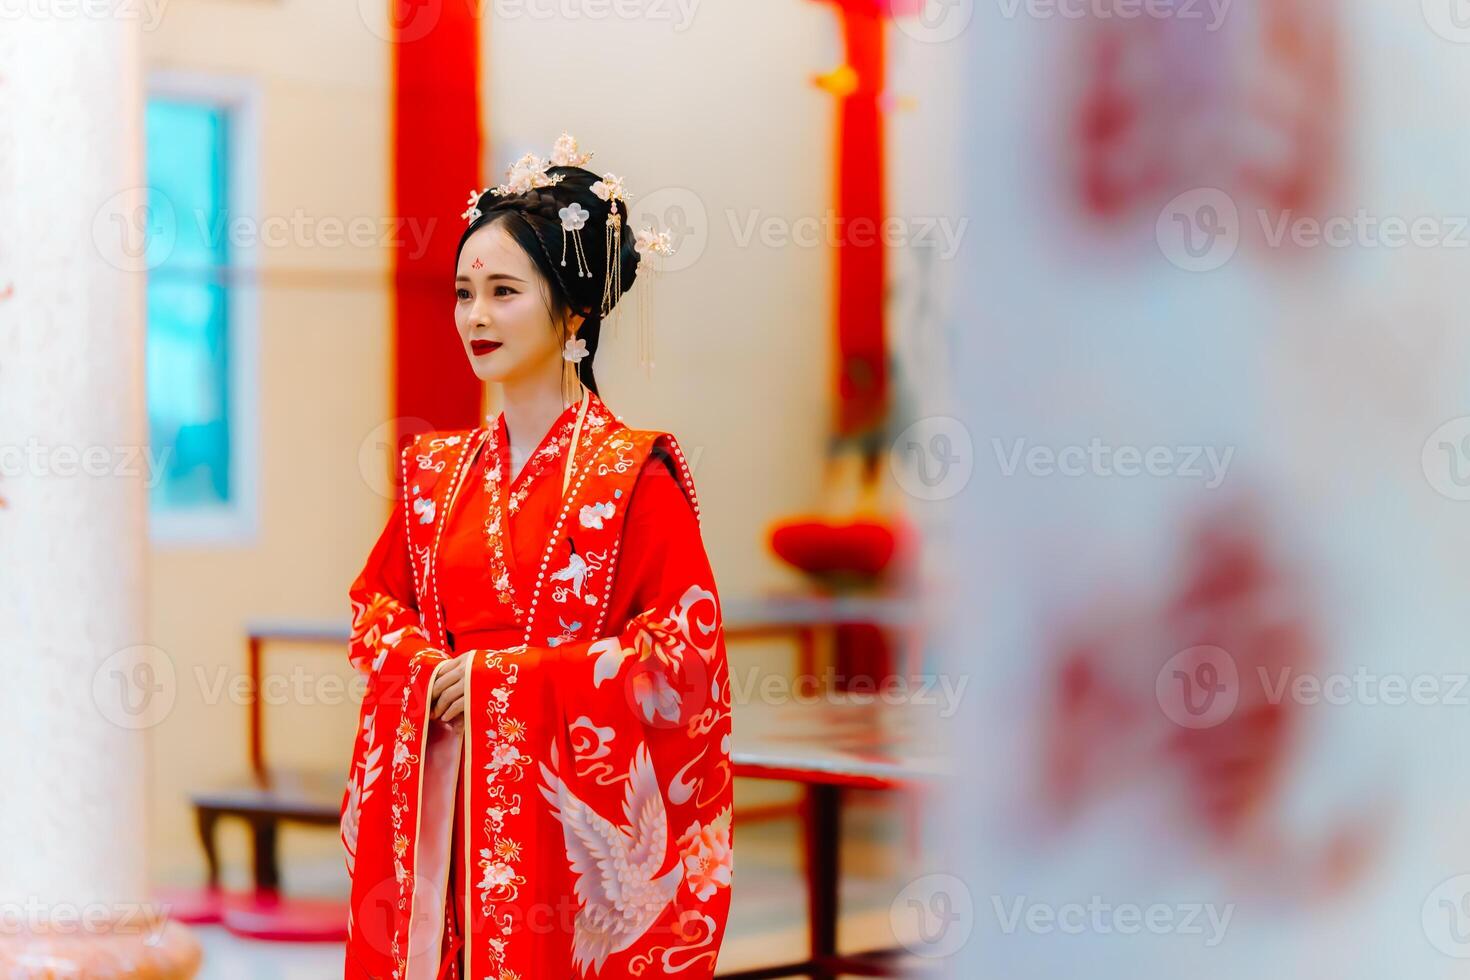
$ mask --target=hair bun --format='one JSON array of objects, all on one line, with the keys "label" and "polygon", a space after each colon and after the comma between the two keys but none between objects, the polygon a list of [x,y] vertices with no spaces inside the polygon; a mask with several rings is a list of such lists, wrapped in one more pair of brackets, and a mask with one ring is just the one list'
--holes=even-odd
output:
[{"label": "hair bun", "polygon": [[[477,228],[494,223],[510,213],[523,219],[532,231],[569,308],[584,316],[601,315],[608,264],[606,228],[610,211],[616,207],[619,221],[617,258],[620,274],[613,305],[635,284],[639,260],[625,202],[603,199],[591,188],[604,178],[582,167],[554,166],[544,172],[557,182],[529,188],[517,194],[502,195],[490,190],[481,195],[476,206],[482,214],[466,228],[459,248]],[[562,226],[561,210],[575,202],[589,213],[579,235],[591,276],[577,274],[573,246]]]},{"label": "hair bun", "polygon": [[[586,342],[588,355],[578,367],[584,384],[597,391],[591,367],[599,343],[610,258],[614,258],[618,279],[606,308],[610,311],[635,282],[640,260],[625,201],[604,199],[591,189],[604,178],[580,166],[552,166],[541,172],[556,181],[535,184],[515,193],[500,194],[491,189],[479,194],[467,215],[473,218],[462,234],[456,253],[456,263],[469,237],[482,228],[501,223],[516,243],[526,252],[549,285],[553,307],[584,317],[576,336]],[[588,213],[580,230],[570,231],[563,229],[561,211],[575,202]],[[615,207],[617,216],[616,236],[609,233],[608,219]],[[617,251],[609,257],[609,244],[616,239]],[[590,274],[578,274],[584,260]]]}]

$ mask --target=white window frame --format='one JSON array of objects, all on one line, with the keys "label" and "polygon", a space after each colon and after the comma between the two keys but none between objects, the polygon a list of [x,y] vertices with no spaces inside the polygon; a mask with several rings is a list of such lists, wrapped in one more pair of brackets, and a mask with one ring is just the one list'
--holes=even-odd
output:
[{"label": "white window frame", "polygon": [[[151,544],[167,548],[189,548],[201,546],[242,546],[255,543],[259,530],[260,432],[259,347],[260,266],[256,236],[244,236],[248,243],[230,248],[227,336],[229,365],[230,503],[221,506],[175,511],[148,511]],[[261,136],[260,89],[250,78],[168,69],[149,72],[147,96],[211,104],[225,110],[228,118],[226,228],[239,217],[257,215]]]}]

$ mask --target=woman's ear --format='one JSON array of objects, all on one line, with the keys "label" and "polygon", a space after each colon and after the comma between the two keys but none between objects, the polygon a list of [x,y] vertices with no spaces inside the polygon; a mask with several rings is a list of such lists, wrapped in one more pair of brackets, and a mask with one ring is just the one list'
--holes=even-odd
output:
[{"label": "woman's ear", "polygon": [[575,336],[577,332],[585,321],[585,316],[580,314],[570,314],[567,319],[566,326],[568,336]]}]

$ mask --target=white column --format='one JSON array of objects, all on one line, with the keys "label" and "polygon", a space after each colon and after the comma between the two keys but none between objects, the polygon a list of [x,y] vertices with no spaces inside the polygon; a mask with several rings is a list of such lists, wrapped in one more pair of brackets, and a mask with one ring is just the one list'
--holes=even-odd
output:
[{"label": "white column", "polygon": [[[0,964],[99,960],[75,947],[119,949],[131,940],[104,926],[77,926],[136,913],[148,901],[145,866],[145,742],[148,717],[170,679],[132,658],[144,641],[145,475],[137,459],[146,439],[144,375],[144,275],[137,245],[145,215],[139,22],[118,5],[57,4],[12,10],[0,25],[0,499],[0,815]],[[188,975],[159,969],[154,946],[148,975]]]}]

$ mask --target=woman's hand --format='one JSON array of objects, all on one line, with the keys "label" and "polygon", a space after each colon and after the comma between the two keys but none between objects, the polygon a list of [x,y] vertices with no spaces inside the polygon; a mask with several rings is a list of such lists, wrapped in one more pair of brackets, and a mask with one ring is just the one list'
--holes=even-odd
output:
[{"label": "woman's hand", "polygon": [[431,694],[431,704],[430,717],[453,723],[458,718],[461,725],[465,706],[464,702],[465,688],[465,672],[474,651],[467,651],[450,660],[435,676]]}]

